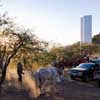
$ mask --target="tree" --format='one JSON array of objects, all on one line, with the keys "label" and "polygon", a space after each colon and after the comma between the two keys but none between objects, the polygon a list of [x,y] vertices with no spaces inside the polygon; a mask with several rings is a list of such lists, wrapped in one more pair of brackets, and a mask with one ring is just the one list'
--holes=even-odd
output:
[{"label": "tree", "polygon": [[100,33],[96,35],[95,35],[92,40],[93,42],[93,44],[97,44],[100,45]]},{"label": "tree", "polygon": [[17,57],[18,54],[20,54],[26,50],[34,51],[38,50],[36,51],[42,50],[45,46],[45,42],[41,41],[33,34],[28,30],[23,29],[21,28],[17,28],[16,25],[14,25],[13,21],[9,18],[4,15],[2,16],[0,16],[0,28],[1,32],[0,37],[0,66],[2,73],[2,75],[0,81],[0,87],[5,79],[7,68],[12,58]]}]

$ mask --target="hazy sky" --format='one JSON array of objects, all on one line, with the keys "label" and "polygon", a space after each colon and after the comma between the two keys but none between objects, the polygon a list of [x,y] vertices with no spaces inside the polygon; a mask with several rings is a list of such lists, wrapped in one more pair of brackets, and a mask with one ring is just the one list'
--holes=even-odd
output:
[{"label": "hazy sky", "polygon": [[16,21],[20,24],[28,27],[33,29],[35,34],[39,37],[45,40],[51,41],[52,39],[54,42],[58,42],[64,44],[62,45],[66,45],[71,44],[80,40],[80,17],[84,16],[85,15],[93,15],[93,34],[96,34],[100,32],[100,27],[99,29],[100,23],[100,0],[6,0],[2,2],[3,4],[3,6],[1,10],[0,11],[5,12],[3,11],[8,11],[8,15],[12,17],[16,17]]}]

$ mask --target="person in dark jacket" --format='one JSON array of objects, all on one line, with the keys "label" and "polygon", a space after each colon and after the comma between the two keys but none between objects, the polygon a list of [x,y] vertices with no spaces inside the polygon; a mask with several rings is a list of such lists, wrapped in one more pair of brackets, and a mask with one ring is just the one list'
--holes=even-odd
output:
[{"label": "person in dark jacket", "polygon": [[20,62],[17,64],[17,68],[18,80],[20,82],[22,82],[22,74],[24,74],[23,71],[23,66]]}]

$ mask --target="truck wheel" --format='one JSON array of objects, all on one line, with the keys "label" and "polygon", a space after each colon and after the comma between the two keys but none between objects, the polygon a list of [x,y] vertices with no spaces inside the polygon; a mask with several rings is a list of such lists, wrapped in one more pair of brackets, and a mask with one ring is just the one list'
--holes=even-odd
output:
[{"label": "truck wheel", "polygon": [[88,82],[89,81],[89,77],[87,76],[82,79],[84,82]]},{"label": "truck wheel", "polygon": [[100,87],[100,80],[97,81],[97,86]]},{"label": "truck wheel", "polygon": [[72,80],[75,80],[75,77],[74,76],[70,76]]}]

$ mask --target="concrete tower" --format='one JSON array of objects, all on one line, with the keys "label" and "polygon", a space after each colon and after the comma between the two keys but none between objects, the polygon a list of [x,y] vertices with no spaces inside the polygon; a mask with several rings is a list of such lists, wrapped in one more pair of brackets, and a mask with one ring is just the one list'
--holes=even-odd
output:
[{"label": "concrete tower", "polygon": [[90,15],[85,16],[81,17],[81,44],[87,43],[90,44],[92,43],[92,16]]}]

